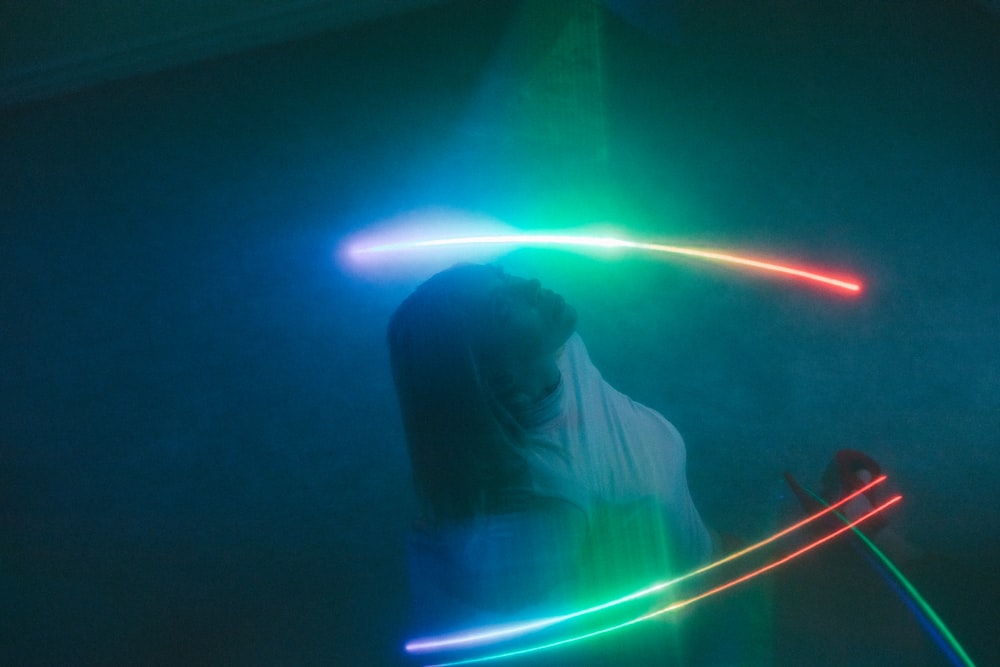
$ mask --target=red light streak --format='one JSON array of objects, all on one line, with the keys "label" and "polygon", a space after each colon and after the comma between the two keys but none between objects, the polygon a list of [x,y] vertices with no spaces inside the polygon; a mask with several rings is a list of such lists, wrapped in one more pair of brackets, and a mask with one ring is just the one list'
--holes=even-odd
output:
[{"label": "red light streak", "polygon": [[515,233],[426,239],[403,239],[392,242],[367,245],[353,244],[347,252],[356,262],[367,256],[400,253],[410,253],[421,250],[465,246],[491,246],[622,249],[683,256],[729,265],[741,266],[767,272],[787,275],[857,294],[861,291],[861,284],[857,281],[838,278],[813,271],[749,257],[713,250],[636,241],[604,236],[590,236],[567,234]]},{"label": "red light streak", "polygon": [[682,608],[692,603],[728,589],[784,564],[852,529],[859,524],[891,506],[902,500],[902,495],[896,495],[855,520],[793,552],[788,555],[714,588],[680,602],[674,603],[662,609],[635,620],[635,622],[651,618],[666,612]]},{"label": "red light streak", "polygon": [[886,480],[886,475],[881,475],[837,502],[766,538],[716,561],[669,581],[657,583],[628,595],[582,610],[559,616],[485,627],[441,636],[416,639],[405,644],[406,652],[415,653],[437,652],[490,644],[517,637],[567,621],[656,593],[690,578],[707,572],[759,549],[831,513]]},{"label": "red light streak", "polygon": [[523,655],[553,648],[598,636],[652,619],[663,614],[680,609],[693,603],[738,585],[789,562],[854,528],[860,524],[902,500],[902,495],[896,495],[863,515],[826,535],[777,560],[702,593],[681,601],[673,603],[663,608],[616,625],[542,645],[462,660],[435,664],[431,667],[447,667],[484,662]]}]

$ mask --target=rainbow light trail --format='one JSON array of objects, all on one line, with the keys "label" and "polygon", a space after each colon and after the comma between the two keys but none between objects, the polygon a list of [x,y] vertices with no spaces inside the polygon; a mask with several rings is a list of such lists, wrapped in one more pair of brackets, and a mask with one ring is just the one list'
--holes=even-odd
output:
[{"label": "rainbow light trail", "polygon": [[683,581],[705,573],[757,550],[821,518],[885,481],[887,477],[882,475],[835,503],[778,532],[771,536],[734,553],[674,579],[652,585],[628,595],[588,608],[564,615],[522,622],[494,626],[436,637],[423,638],[410,641],[404,646],[408,653],[420,653],[437,652],[479,646],[517,637],[561,623],[632,601],[662,591]]},{"label": "rainbow light trail", "polygon": [[522,247],[581,247],[634,250],[679,255],[788,275],[823,284],[849,292],[858,293],[862,290],[860,283],[836,278],[818,273],[748,257],[715,251],[608,237],[554,234],[506,234],[502,235],[469,236],[411,241],[356,247],[349,249],[350,255],[357,259],[367,255],[466,245],[512,245]]},{"label": "rainbow light trail", "polygon": [[723,584],[688,599],[673,603],[657,610],[616,625],[542,645],[479,657],[436,664],[428,667],[453,667],[459,665],[472,664],[508,658],[554,648],[601,635],[637,624],[680,609],[700,600],[738,585],[788,562],[854,528],[863,522],[902,500],[902,496],[896,495],[853,521],[777,560]]},{"label": "rainbow light trail", "polygon": [[[877,560],[894,579],[916,605],[914,612],[921,612],[932,628],[939,635],[935,639],[941,639],[946,646],[940,646],[953,664],[960,664],[969,667],[975,667],[974,663],[961,645],[939,616],[930,606],[913,585],[883,551],[878,548],[871,539],[858,529],[852,528],[861,541],[871,552]],[[806,489],[807,492],[819,502],[826,505],[825,501],[818,495]],[[833,512],[842,522],[847,523],[848,519],[838,512]]]}]

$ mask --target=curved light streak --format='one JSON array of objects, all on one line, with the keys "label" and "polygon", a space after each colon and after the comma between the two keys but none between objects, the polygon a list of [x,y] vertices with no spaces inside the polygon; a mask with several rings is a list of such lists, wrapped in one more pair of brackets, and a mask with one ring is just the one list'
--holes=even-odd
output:
[{"label": "curved light streak", "polygon": [[434,664],[428,667],[448,667],[485,662],[528,654],[550,649],[602,635],[634,625],[680,609],[698,601],[747,581],[775,568],[787,563],[850,530],[903,499],[901,495],[896,495],[858,518],[797,550],[788,555],[714,588],[687,599],[673,603],[662,608],[616,625],[541,645],[511,651],[455,661]]},{"label": "curved light streak", "polygon": [[423,240],[414,240],[365,246],[355,246],[348,251],[356,260],[368,255],[403,252],[424,249],[471,245],[512,245],[522,247],[578,247],[634,250],[685,256],[724,264],[741,266],[758,270],[792,276],[849,292],[860,293],[861,283],[837,278],[815,272],[753,258],[705,249],[641,242],[611,237],[553,234],[504,234],[500,235],[466,236]]},{"label": "curved light streak", "polygon": [[[884,570],[884,574],[890,575],[898,585],[898,591],[902,597],[904,592],[914,604],[911,608],[928,630],[952,664],[968,667],[976,667],[970,657],[944,622],[915,587],[889,558],[863,531],[853,528],[856,535],[875,557]],[[820,504],[826,505],[826,501],[814,492],[803,489]],[[846,524],[849,520],[838,511],[833,514]]]},{"label": "curved light streak", "polygon": [[835,503],[776,533],[754,544],[676,578],[650,586],[625,596],[569,614],[523,622],[498,625],[443,636],[423,638],[410,641],[405,646],[406,651],[413,654],[453,650],[484,645],[518,637],[573,619],[597,612],[657,593],[688,579],[707,572],[755,551],[827,515],[886,480],[886,475],[881,475]]}]

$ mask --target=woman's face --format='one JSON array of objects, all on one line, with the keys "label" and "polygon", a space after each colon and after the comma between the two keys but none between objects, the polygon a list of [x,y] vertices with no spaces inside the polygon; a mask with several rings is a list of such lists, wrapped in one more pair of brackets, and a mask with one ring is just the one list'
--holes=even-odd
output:
[{"label": "woman's face", "polygon": [[489,290],[490,308],[492,320],[490,334],[495,336],[494,342],[506,353],[523,360],[555,353],[574,332],[578,314],[562,297],[550,290],[542,288],[538,280],[530,280],[508,275],[500,271],[496,281]]}]

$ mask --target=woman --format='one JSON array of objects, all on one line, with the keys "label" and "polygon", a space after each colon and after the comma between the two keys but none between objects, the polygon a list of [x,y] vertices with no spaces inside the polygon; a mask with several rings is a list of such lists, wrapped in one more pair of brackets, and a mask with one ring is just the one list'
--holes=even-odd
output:
[{"label": "woman", "polygon": [[413,542],[412,579],[419,616],[429,625],[514,612],[560,608],[629,591],[708,560],[713,542],[691,499],[686,480],[684,442],[674,427],[656,412],[629,399],[603,381],[575,330],[576,312],[559,296],[532,280],[509,276],[495,266],[458,265],[431,277],[409,296],[392,316],[388,338],[393,375],[401,409],[421,512]]}]

